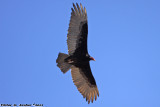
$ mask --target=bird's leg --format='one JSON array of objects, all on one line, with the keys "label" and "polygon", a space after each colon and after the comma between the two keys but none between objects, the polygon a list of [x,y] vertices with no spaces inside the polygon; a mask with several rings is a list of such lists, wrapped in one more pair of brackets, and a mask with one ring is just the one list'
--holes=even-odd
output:
[{"label": "bird's leg", "polygon": [[70,63],[68,64],[72,64],[74,62],[71,57],[67,57],[65,60],[65,62]]}]

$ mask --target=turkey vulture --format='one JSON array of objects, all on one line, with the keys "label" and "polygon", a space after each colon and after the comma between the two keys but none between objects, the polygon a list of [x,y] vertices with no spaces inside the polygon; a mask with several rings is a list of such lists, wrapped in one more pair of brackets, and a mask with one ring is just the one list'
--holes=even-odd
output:
[{"label": "turkey vulture", "polygon": [[88,104],[89,104],[91,100],[93,104],[94,97],[95,99],[97,99],[97,96],[99,96],[99,92],[97,87],[96,82],[92,74],[89,62],[90,60],[94,60],[95,62],[95,59],[89,55],[87,48],[87,42],[88,30],[87,13],[85,7],[83,8],[81,4],[80,3],[80,7],[76,2],[76,5],[73,3],[74,10],[72,7],[71,10],[72,10],[71,15],[67,37],[68,53],[69,54],[59,53],[58,57],[56,61],[57,65],[61,70],[64,73],[66,73],[70,68],[71,70],[72,79],[78,90],[88,102]]}]

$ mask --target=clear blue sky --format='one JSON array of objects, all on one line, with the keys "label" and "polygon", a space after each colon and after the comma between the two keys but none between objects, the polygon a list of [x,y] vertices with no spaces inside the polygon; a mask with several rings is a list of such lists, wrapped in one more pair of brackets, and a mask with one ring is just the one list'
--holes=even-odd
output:
[{"label": "clear blue sky", "polygon": [[[0,0],[0,103],[19,104],[30,104],[35,103],[44,104],[45,107],[104,107],[160,107],[160,0],[82,0],[4,0]],[[68,26],[70,18],[72,3],[75,2],[82,3],[82,5],[86,7],[88,15],[89,32],[88,41],[89,54],[97,60],[91,62],[91,68],[100,92],[100,97],[94,103],[89,105],[78,91],[72,81],[71,74],[69,71],[64,75],[56,65],[56,59],[59,52],[67,53],[67,45],[66,43]]]}]

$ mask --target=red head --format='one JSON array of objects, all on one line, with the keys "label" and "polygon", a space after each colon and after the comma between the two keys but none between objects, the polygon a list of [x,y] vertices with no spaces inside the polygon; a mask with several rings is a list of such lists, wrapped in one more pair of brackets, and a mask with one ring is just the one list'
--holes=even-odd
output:
[{"label": "red head", "polygon": [[90,60],[97,61],[92,57],[90,57]]}]

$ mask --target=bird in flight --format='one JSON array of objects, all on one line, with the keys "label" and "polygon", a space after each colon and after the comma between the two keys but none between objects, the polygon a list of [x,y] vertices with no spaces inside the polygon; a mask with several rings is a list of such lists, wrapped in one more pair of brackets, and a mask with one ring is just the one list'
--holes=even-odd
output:
[{"label": "bird in flight", "polygon": [[56,61],[57,65],[61,70],[64,73],[66,73],[70,68],[71,70],[72,79],[78,90],[88,102],[89,105],[90,101],[93,103],[94,98],[96,100],[99,95],[99,92],[97,87],[96,82],[92,74],[89,61],[91,60],[95,61],[95,59],[89,55],[87,47],[88,26],[86,7],[83,8],[81,3],[80,6],[76,3],[76,6],[73,2],[73,8],[71,8],[72,12],[71,13],[71,17],[67,36],[68,54],[60,53],[59,52],[58,57]]}]

